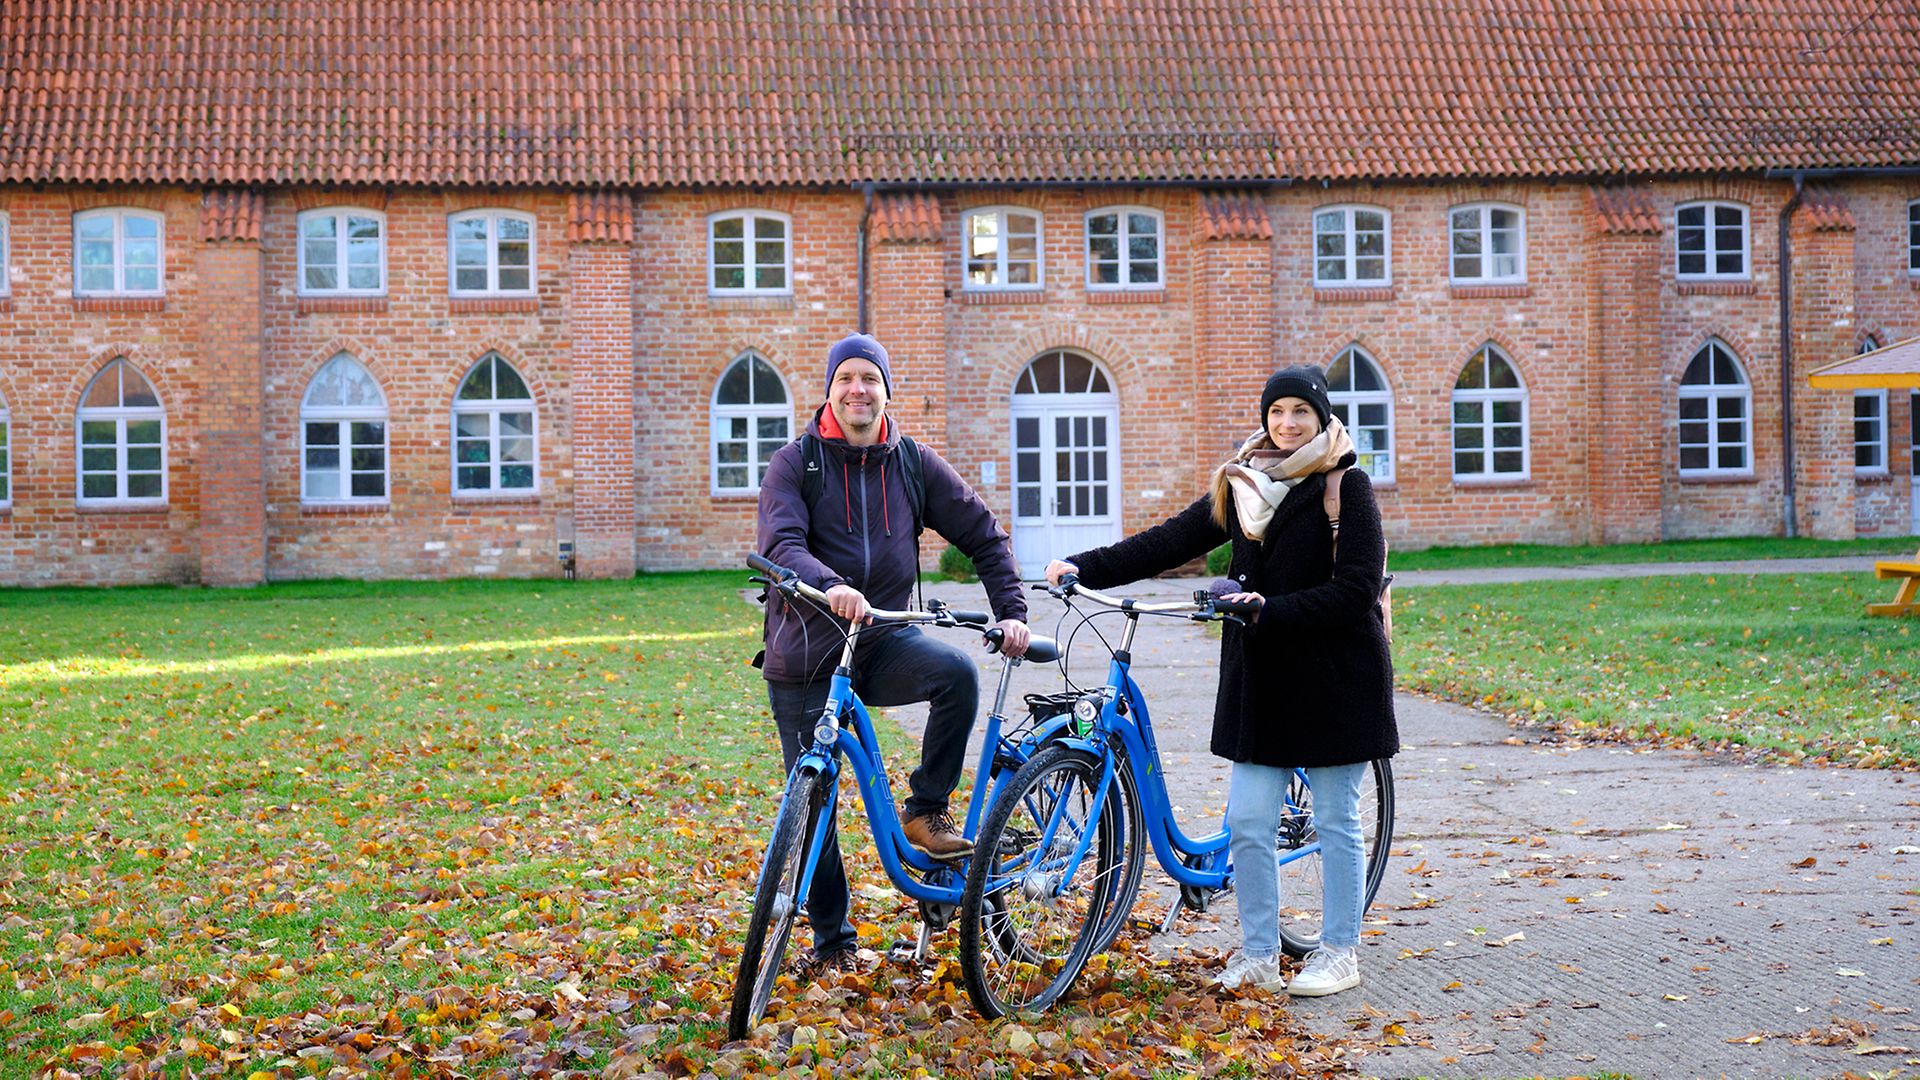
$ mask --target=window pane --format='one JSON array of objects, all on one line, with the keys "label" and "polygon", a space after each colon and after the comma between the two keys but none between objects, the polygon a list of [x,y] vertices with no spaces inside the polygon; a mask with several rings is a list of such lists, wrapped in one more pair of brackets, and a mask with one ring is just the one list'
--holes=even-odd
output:
[{"label": "window pane", "polygon": [[748,436],[748,421],[746,417],[738,416],[726,417],[726,437],[738,440],[745,440]]},{"label": "window pane", "polygon": [[1118,214],[1103,214],[1091,216],[1087,220],[1088,233],[1090,237],[1111,237],[1117,234],[1119,218]]},{"label": "window pane", "polygon": [[1355,279],[1364,281],[1375,280],[1384,280],[1386,276],[1386,265],[1384,259],[1376,258],[1360,258],[1355,260]]},{"label": "window pane", "polygon": [[457,289],[461,291],[484,291],[486,287],[486,271],[482,269],[461,269],[456,272],[455,282]]},{"label": "window pane", "polygon": [[350,238],[364,239],[381,237],[381,224],[378,219],[362,217],[348,217],[347,234]]},{"label": "window pane", "polygon": [[1682,397],[1679,401],[1679,415],[1682,420],[1705,420],[1708,415],[1708,404],[1706,399],[1702,397]]},{"label": "window pane", "polygon": [[1453,417],[1455,424],[1466,425],[1478,425],[1482,418],[1482,403],[1475,401],[1454,401],[1453,406]]},{"label": "window pane", "polygon": [[1496,451],[1493,455],[1493,472],[1504,474],[1517,474],[1524,471],[1524,455],[1517,451]]},{"label": "window pane", "polygon": [[1705,225],[1705,207],[1699,206],[1691,206],[1678,209],[1677,216],[1678,225],[1683,229],[1698,228]]},{"label": "window pane", "polygon": [[1704,446],[1696,445],[1682,445],[1680,459],[1680,468],[1685,469],[1707,469],[1710,458],[1708,452]]},{"label": "window pane", "polygon": [[493,397],[492,386],[492,375],[493,365],[490,358],[476,366],[463,382],[457,395],[459,400],[486,400]]},{"label": "window pane", "polygon": [[381,242],[376,238],[373,239],[350,239],[347,250],[349,263],[355,265],[376,266],[380,260]]},{"label": "window pane", "polygon": [[456,433],[462,437],[479,437],[483,438],[488,435],[490,430],[489,417],[485,414],[475,414],[470,413],[456,415]]},{"label": "window pane", "polygon": [[727,369],[717,389],[715,400],[717,404],[728,405],[744,405],[752,402],[752,384],[750,366],[746,359],[735,363]]},{"label": "window pane", "polygon": [[788,419],[784,417],[762,417],[757,419],[756,428],[756,436],[762,440],[785,442],[788,438]]},{"label": "window pane", "polygon": [[530,398],[530,392],[517,370],[505,362],[496,362],[496,380],[495,399],[500,400],[521,400]]},{"label": "window pane", "polygon": [[98,292],[111,291],[113,287],[113,272],[110,266],[103,267],[83,267],[80,274],[80,289],[87,292]]},{"label": "window pane", "polygon": [[1683,252],[1679,259],[1679,273],[1686,275],[1700,275],[1706,273],[1706,260],[1704,254],[1694,253],[1690,254]]},{"label": "window pane", "polygon": [[1493,257],[1492,264],[1492,277],[1511,278],[1519,276],[1520,270],[1519,257],[1514,254],[1498,254]]},{"label": "window pane", "polygon": [[1744,256],[1742,252],[1735,250],[1730,252],[1723,252],[1717,255],[1715,261],[1715,272],[1719,274],[1739,274],[1743,272],[1744,264]]},{"label": "window pane", "polygon": [[500,460],[504,462],[525,463],[533,461],[533,441],[528,438],[502,438],[499,443],[500,451]]},{"label": "window pane", "polygon": [[[340,478],[337,471],[310,471],[306,474],[304,496],[311,499],[329,499],[339,497],[340,485]],[[310,470],[316,467],[309,464]]]},{"label": "window pane", "polygon": [[126,437],[129,444],[141,444],[156,445],[161,442],[161,422],[157,420],[127,420],[126,425]]},{"label": "window pane", "polygon": [[91,448],[82,448],[82,472],[113,472],[117,466],[117,451],[112,447]]},{"label": "window pane", "polygon": [[1016,459],[1016,483],[1038,483],[1040,479],[1040,460],[1038,454],[1017,454]]},{"label": "window pane", "polygon": [[1373,403],[1363,403],[1358,406],[1359,425],[1364,428],[1384,428],[1386,421],[1387,408],[1385,404]]},{"label": "window pane", "polygon": [[1452,251],[1457,255],[1477,255],[1481,253],[1481,236],[1478,231],[1455,231],[1452,238]]},{"label": "window pane", "polygon": [[124,286],[127,291],[157,292],[159,288],[159,273],[155,267],[140,267],[128,266],[124,272]]},{"label": "window pane", "polygon": [[740,267],[727,267],[715,266],[713,288],[718,290],[735,289],[744,289],[746,285],[746,277],[745,270]]},{"label": "window pane", "polygon": [[1479,259],[1476,255],[1472,257],[1456,257],[1453,261],[1452,273],[1455,278],[1464,279],[1472,279],[1481,276],[1479,266]]},{"label": "window pane", "polygon": [[1089,254],[1092,259],[1105,261],[1116,261],[1119,257],[1119,243],[1117,237],[1111,236],[1095,236],[1090,238],[1089,245]]},{"label": "window pane", "polygon": [[348,287],[357,290],[374,290],[379,288],[379,270],[377,266],[352,266],[349,270]]},{"label": "window pane", "polygon": [[1523,448],[1523,430],[1517,426],[1503,426],[1495,426],[1492,432],[1493,438],[1493,447],[1500,449]]},{"label": "window pane", "polygon": [[1357,210],[1353,212],[1353,227],[1356,232],[1364,233],[1369,232],[1376,233],[1383,232],[1385,225],[1384,217],[1379,211]]},{"label": "window pane", "polygon": [[533,485],[533,469],[531,465],[504,465],[500,467],[501,489],[531,489]]},{"label": "window pane", "polygon": [[113,263],[113,246],[111,239],[103,240],[83,239],[79,245],[79,260],[82,267],[110,267]]},{"label": "window pane", "polygon": [[718,486],[724,489],[746,488],[750,486],[748,467],[741,465],[720,466],[717,472],[717,478]]},{"label": "window pane", "polygon": [[713,244],[713,261],[719,265],[740,265],[745,263],[745,243],[740,241],[723,241]]},{"label": "window pane", "polygon": [[306,463],[309,470],[338,470],[340,462],[340,452],[338,448],[318,447],[309,447],[306,453]]},{"label": "window pane", "polygon": [[351,469],[357,472],[367,472],[385,470],[385,450],[379,447],[356,447],[351,452]]},{"label": "window pane", "polygon": [[490,475],[488,467],[482,466],[461,466],[457,471],[457,487],[462,490],[486,490],[490,484]]},{"label": "window pane", "polygon": [[744,236],[744,219],[740,217],[732,217],[714,220],[712,228],[714,238],[738,238]]},{"label": "window pane", "polygon": [[1517,424],[1521,422],[1523,412],[1522,403],[1517,401],[1496,401],[1491,403],[1493,422],[1497,424]]},{"label": "window pane", "polygon": [[161,468],[161,448],[157,446],[140,446],[127,449],[127,468],[131,471],[155,472]]},{"label": "window pane", "polygon": [[1322,281],[1339,281],[1345,279],[1345,269],[1344,260],[1322,259],[1316,263],[1316,279]]},{"label": "window pane", "polygon": [[1744,444],[1744,421],[1737,420],[1721,420],[1718,425],[1718,437],[1720,442],[1724,444]]},{"label": "window pane", "polygon": [[1009,260],[1033,261],[1037,258],[1037,241],[1035,237],[1029,236],[1013,236],[1008,239],[1007,250],[1007,256]]},{"label": "window pane", "polygon": [[1129,239],[1128,249],[1130,258],[1137,260],[1152,260],[1157,259],[1158,244],[1156,238],[1151,235],[1135,235]]},{"label": "window pane", "polygon": [[727,441],[719,443],[716,447],[716,460],[722,464],[736,464],[745,463],[748,459],[747,448],[744,442]]},{"label": "window pane", "polygon": [[786,234],[786,226],[784,222],[776,218],[766,217],[758,217],[754,219],[755,225],[755,235],[762,239],[772,238],[777,239],[784,238]]},{"label": "window pane", "polygon": [[1454,432],[1454,446],[1456,450],[1478,450],[1484,447],[1485,429],[1479,425],[1457,426]]},{"label": "window pane", "polygon": [[82,444],[95,446],[102,445],[111,446],[117,444],[118,434],[117,422],[112,421],[82,421]]},{"label": "window pane", "polygon": [[1474,475],[1483,471],[1483,457],[1477,453],[1455,453],[1454,458],[1454,471],[1456,475]]},{"label": "window pane", "polygon": [[351,495],[357,498],[380,498],[386,495],[384,473],[380,472],[356,473],[351,479]]},{"label": "window pane", "polygon": [[524,267],[516,268],[503,266],[499,269],[498,288],[502,291],[527,291],[530,287],[530,271]]},{"label": "window pane", "polygon": [[128,498],[156,498],[162,495],[162,476],[157,473],[129,473],[126,479]]},{"label": "window pane", "polygon": [[1718,456],[1719,467],[1723,469],[1742,469],[1746,467],[1744,446],[1723,446],[1720,450]]},{"label": "window pane", "polygon": [[1385,237],[1383,233],[1373,232],[1358,232],[1355,237],[1355,254],[1359,256],[1376,257],[1383,257],[1385,253]]},{"label": "window pane", "polygon": [[1153,215],[1133,213],[1128,215],[1128,223],[1129,231],[1137,238],[1145,237],[1157,241],[1159,229],[1159,222]]},{"label": "window pane", "polygon": [[316,264],[310,255],[305,278],[305,285],[307,289],[314,291],[332,290],[338,287],[337,270],[330,264]]},{"label": "window pane", "polygon": [[330,215],[309,215],[300,220],[300,236],[307,238],[333,238],[336,234],[336,219]]},{"label": "window pane", "polygon": [[1011,263],[1007,269],[1007,283],[1018,285],[1037,284],[1037,276],[1035,264],[1030,263]]},{"label": "window pane", "polygon": [[124,237],[130,240],[140,239],[147,240],[157,239],[159,232],[159,223],[157,219],[140,216],[129,215],[123,219],[122,229]]},{"label": "window pane", "polygon": [[786,288],[786,272],[782,265],[777,264],[769,266],[763,265],[756,270],[756,288],[775,290]]},{"label": "window pane", "polygon": [[1519,389],[1519,382],[1516,371],[1505,359],[1489,352],[1488,357],[1489,380],[1491,387],[1498,389]]},{"label": "window pane", "polygon": [[[503,218],[498,221],[498,235],[503,242],[502,248],[509,246],[505,241],[525,241],[530,239],[531,233],[531,224],[523,220],[508,218]],[[524,250],[525,244],[516,245]]]},{"label": "window pane", "polygon": [[454,221],[452,228],[452,237],[457,242],[484,241],[487,236],[487,223],[485,217],[469,217]]}]

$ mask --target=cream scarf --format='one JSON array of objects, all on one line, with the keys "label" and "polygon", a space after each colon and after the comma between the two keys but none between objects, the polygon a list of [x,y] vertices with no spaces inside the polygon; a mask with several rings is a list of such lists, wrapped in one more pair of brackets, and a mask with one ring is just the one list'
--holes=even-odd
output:
[{"label": "cream scarf", "polygon": [[1339,417],[1330,417],[1326,428],[1311,441],[1289,454],[1278,450],[1263,429],[1244,441],[1236,456],[1221,468],[1234,494],[1233,503],[1241,530],[1249,538],[1262,540],[1275,511],[1293,487],[1309,476],[1333,470],[1355,448]]}]

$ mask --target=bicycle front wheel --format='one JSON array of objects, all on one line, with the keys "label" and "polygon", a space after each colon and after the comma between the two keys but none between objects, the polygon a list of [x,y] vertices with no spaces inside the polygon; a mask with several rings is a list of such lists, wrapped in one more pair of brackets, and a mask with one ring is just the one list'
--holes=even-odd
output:
[{"label": "bicycle front wheel", "polygon": [[737,972],[728,1029],[730,1039],[744,1039],[767,1008],[803,897],[797,895],[808,851],[820,822],[828,789],[819,774],[807,768],[793,772],[763,863]]},{"label": "bicycle front wheel", "polygon": [[1014,1012],[1045,1010],[1070,988],[1090,952],[1121,865],[1124,824],[1118,798],[1109,792],[1095,824],[1100,762],[1094,755],[1060,745],[1041,750],[1019,770],[990,810],[977,839],[962,897],[960,955],[966,987],[978,1011],[992,1019]]},{"label": "bicycle front wheel", "polygon": [[[1323,932],[1324,860],[1312,812],[1313,797],[1303,771],[1295,769],[1290,779],[1283,818],[1277,839],[1281,899],[1279,928],[1282,948],[1289,955],[1302,958],[1320,946]],[[1363,911],[1370,907],[1384,878],[1393,829],[1394,795],[1390,759],[1377,759],[1363,781],[1358,810],[1365,858]]]}]

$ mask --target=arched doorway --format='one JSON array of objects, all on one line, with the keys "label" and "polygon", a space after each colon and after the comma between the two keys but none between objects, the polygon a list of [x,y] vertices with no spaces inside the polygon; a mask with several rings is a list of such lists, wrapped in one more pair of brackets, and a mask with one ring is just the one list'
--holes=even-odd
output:
[{"label": "arched doorway", "polygon": [[1010,408],[1014,475],[1012,537],[1015,556],[1023,577],[1039,578],[1048,560],[1114,541],[1120,537],[1118,398],[1108,372],[1092,357],[1070,350],[1051,350],[1034,359],[1015,381]]}]

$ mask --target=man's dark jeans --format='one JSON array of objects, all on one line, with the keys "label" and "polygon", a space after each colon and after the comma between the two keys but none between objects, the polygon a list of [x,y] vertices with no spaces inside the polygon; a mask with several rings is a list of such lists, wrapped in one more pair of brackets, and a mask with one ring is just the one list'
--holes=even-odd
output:
[{"label": "man's dark jeans", "polygon": [[[978,706],[978,667],[962,649],[907,626],[874,632],[871,646],[864,643],[855,665],[854,689],[868,706],[897,706],[926,700],[931,703],[920,766],[911,774],[905,816],[943,811],[963,769],[967,740]],[[839,848],[836,820],[829,819],[826,844],[809,890],[808,911],[817,957],[854,945],[857,936],[849,917],[850,895]],[[768,682],[770,706],[779,730],[784,767],[790,771],[795,760],[812,741],[812,732],[825,703],[830,681],[823,679],[807,684]]]}]

